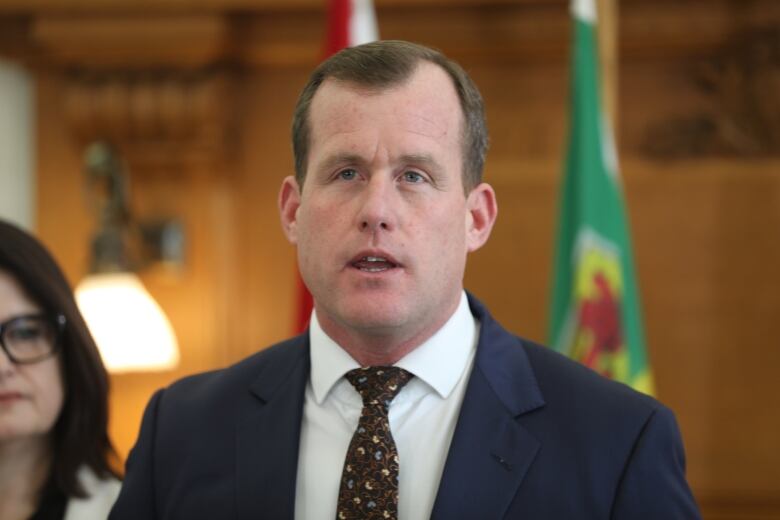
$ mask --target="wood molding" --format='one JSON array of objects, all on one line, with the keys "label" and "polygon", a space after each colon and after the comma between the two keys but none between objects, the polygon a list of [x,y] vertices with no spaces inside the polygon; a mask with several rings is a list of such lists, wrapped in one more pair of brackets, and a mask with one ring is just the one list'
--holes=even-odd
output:
[{"label": "wood molding", "polygon": [[77,70],[64,72],[64,115],[73,135],[82,145],[96,139],[106,139],[116,144],[136,171],[182,170],[184,165],[201,163],[213,164],[225,159],[231,130],[233,106],[225,101],[232,98],[232,82],[229,74],[216,70],[207,69],[186,72],[176,71],[157,72],[142,70],[123,70],[114,72]]},{"label": "wood molding", "polygon": [[227,19],[220,15],[193,15],[187,14],[151,16],[141,14],[117,16],[91,14],[82,16],[41,16],[34,21],[31,37],[38,47],[45,49],[47,57],[57,65],[69,67],[107,68],[121,67],[151,69],[156,68],[191,69],[204,67],[219,61],[224,57],[227,51],[230,27]]},{"label": "wood molding", "polygon": [[[7,0],[0,7],[0,54],[34,56],[47,53],[63,63],[88,61],[90,65],[110,65],[119,61],[172,66],[200,64],[226,58],[252,67],[311,65],[319,59],[324,25],[324,4],[318,0],[204,0],[185,7],[177,0],[142,1],[118,0]],[[376,0],[381,37],[409,39],[436,46],[457,59],[477,63],[535,63],[566,60],[570,23],[567,0]],[[711,0],[705,3],[698,0],[626,0],[620,3],[618,53],[622,61],[682,59],[700,57],[724,45],[734,34],[746,29],[776,26],[780,21],[780,3],[773,0]]]},{"label": "wood molding", "polygon": [[[241,12],[318,10],[324,11],[325,3],[320,0],[199,0],[185,4],[178,0],[4,0],[0,8],[0,12],[17,13],[58,12],[76,13],[100,11],[110,13],[125,13],[132,11],[153,14],[188,11],[209,12],[243,11]],[[449,8],[466,6],[509,5],[524,7],[538,5],[567,5],[569,0],[375,0],[375,4],[378,9],[401,6]]]},{"label": "wood molding", "polygon": [[42,16],[31,24],[30,38],[40,52],[38,66],[50,69],[62,77],[63,114],[75,140],[82,146],[95,139],[106,139],[116,144],[135,172],[205,170],[191,167],[197,164],[218,164],[226,159],[234,115],[233,72],[225,60],[229,46],[229,22],[222,16],[188,15],[144,17],[134,16]]}]

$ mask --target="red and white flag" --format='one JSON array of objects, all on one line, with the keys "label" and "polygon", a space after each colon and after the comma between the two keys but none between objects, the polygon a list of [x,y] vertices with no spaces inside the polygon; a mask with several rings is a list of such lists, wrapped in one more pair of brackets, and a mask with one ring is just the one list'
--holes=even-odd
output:
[{"label": "red and white flag", "polygon": [[[344,48],[358,45],[379,39],[375,13],[372,0],[329,0],[328,15],[328,25],[323,59],[325,59]],[[299,333],[304,331],[308,326],[313,304],[313,299],[302,280],[298,275],[298,293],[297,310],[295,318],[295,332]]]},{"label": "red and white flag", "polygon": [[378,32],[374,8],[371,0],[329,0],[328,29],[325,51],[325,58],[346,47],[354,46],[373,41],[378,39]]}]

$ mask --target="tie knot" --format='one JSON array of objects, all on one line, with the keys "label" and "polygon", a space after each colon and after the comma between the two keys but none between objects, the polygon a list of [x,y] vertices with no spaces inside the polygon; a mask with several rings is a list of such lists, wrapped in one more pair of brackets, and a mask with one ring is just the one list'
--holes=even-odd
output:
[{"label": "tie knot", "polygon": [[346,379],[352,384],[362,397],[364,406],[375,405],[381,405],[387,409],[391,402],[413,375],[405,370],[395,366],[372,366],[352,370],[345,375]]}]

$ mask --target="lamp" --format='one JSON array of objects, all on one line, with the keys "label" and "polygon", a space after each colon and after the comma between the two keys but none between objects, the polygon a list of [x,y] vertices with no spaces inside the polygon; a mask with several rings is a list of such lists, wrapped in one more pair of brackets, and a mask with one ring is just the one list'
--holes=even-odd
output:
[{"label": "lamp", "polygon": [[78,285],[75,292],[78,305],[95,340],[107,369],[112,372],[150,371],[171,369],[178,365],[179,349],[174,331],[165,313],[146,289],[133,270],[137,263],[130,260],[165,253],[168,259],[182,256],[183,234],[180,224],[170,221],[152,224],[138,224],[131,218],[127,200],[127,183],[121,162],[111,146],[102,141],[88,146],[85,156],[85,168],[93,200],[100,217],[100,227],[93,238],[90,273]]}]

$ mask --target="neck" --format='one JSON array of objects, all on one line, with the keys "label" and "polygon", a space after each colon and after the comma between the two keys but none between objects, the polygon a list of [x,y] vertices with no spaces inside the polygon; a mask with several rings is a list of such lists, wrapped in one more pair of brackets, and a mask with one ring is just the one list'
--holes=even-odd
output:
[{"label": "neck", "polygon": [[341,324],[333,320],[325,313],[317,313],[317,319],[323,331],[355,360],[361,366],[388,366],[393,365],[398,361],[421,345],[443,327],[456,311],[460,302],[459,297],[447,312],[441,314],[437,320],[410,331],[402,328],[358,329]]},{"label": "neck", "polygon": [[0,518],[10,520],[23,520],[29,518],[37,509],[39,498],[50,472],[52,461],[51,447],[47,437],[36,437],[23,439],[0,442],[0,510]]},{"label": "neck", "polygon": [[361,366],[389,366],[395,363],[427,340],[433,334],[414,336],[407,339],[401,339],[384,336],[360,334],[353,331],[338,329],[333,329],[321,324],[325,332]]}]

